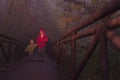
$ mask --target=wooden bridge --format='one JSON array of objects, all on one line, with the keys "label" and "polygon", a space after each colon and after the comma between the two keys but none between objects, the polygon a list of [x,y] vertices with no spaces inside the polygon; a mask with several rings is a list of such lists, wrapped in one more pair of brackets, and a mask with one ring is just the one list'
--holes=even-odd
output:
[{"label": "wooden bridge", "polygon": [[[108,57],[109,53],[108,48],[109,47],[108,42],[112,43],[112,44],[119,52],[120,48],[120,36],[116,34],[113,30],[119,28],[120,26],[120,16],[111,18],[109,17],[112,15],[120,9],[120,0],[113,0],[105,5],[104,7],[97,10],[90,17],[86,19],[78,25],[74,26],[59,38],[57,41],[50,44],[46,47],[45,55],[43,61],[38,61],[37,52],[37,50],[33,56],[29,56],[25,55],[24,51],[25,47],[24,42],[23,42],[16,40],[4,35],[0,35],[0,48],[2,52],[0,53],[3,57],[3,60],[1,65],[1,69],[6,69],[4,72],[4,70],[0,72],[0,80],[78,80],[82,80],[79,78],[81,74],[82,76],[82,72],[86,66],[86,65],[89,61],[90,58],[93,54],[96,48],[98,48],[99,55],[99,59],[100,63],[99,62],[100,70],[100,80],[111,80],[110,78],[109,61]],[[84,50],[85,54],[84,52],[82,56],[77,62],[76,52],[77,46],[77,42],[79,39],[88,38],[88,36],[90,40],[87,46],[87,47],[83,45]],[[89,77],[91,78],[86,80],[97,80],[92,77]]]}]

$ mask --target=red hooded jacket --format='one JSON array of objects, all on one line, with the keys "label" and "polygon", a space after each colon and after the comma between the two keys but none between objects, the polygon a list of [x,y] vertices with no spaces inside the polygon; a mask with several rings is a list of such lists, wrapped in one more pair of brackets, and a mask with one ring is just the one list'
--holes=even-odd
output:
[{"label": "red hooded jacket", "polygon": [[43,35],[44,34],[42,38],[40,33],[37,37],[37,38],[36,42],[38,47],[43,48],[46,46],[46,42],[48,41],[48,38],[44,30],[45,29],[40,29],[40,31],[43,31]]}]

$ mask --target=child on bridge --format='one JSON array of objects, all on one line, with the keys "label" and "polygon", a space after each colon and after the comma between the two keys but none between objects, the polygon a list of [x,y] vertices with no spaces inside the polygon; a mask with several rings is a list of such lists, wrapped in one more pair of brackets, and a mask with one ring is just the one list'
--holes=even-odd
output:
[{"label": "child on bridge", "polygon": [[33,54],[36,47],[37,45],[33,42],[35,41],[31,39],[30,42],[30,44],[26,47],[25,52],[28,52],[29,55],[32,55]]}]

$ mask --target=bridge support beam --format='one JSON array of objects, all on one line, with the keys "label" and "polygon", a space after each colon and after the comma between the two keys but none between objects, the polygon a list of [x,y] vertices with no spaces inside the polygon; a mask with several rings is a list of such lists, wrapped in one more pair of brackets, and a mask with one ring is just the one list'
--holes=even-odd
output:
[{"label": "bridge support beam", "polygon": [[73,31],[71,38],[71,53],[72,65],[72,74],[73,72],[72,76],[76,71],[76,39],[74,39],[75,33]]},{"label": "bridge support beam", "polygon": [[109,80],[109,67],[108,54],[108,46],[107,48],[108,45],[106,36],[106,32],[107,30],[105,26],[107,26],[106,22],[103,22],[105,23],[101,25],[103,26],[99,27],[98,26],[97,33],[99,37],[99,42],[100,52],[99,50],[100,54],[100,70],[101,68],[100,72],[101,80]]}]

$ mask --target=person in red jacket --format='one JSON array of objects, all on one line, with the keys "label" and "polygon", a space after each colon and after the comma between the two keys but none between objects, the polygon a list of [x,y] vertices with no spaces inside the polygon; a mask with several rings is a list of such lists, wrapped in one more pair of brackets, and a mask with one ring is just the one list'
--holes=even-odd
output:
[{"label": "person in red jacket", "polygon": [[48,40],[48,38],[43,28],[41,28],[38,36],[37,37],[36,43],[39,49],[39,53],[40,61],[42,58],[42,56],[44,52],[44,49]]}]

